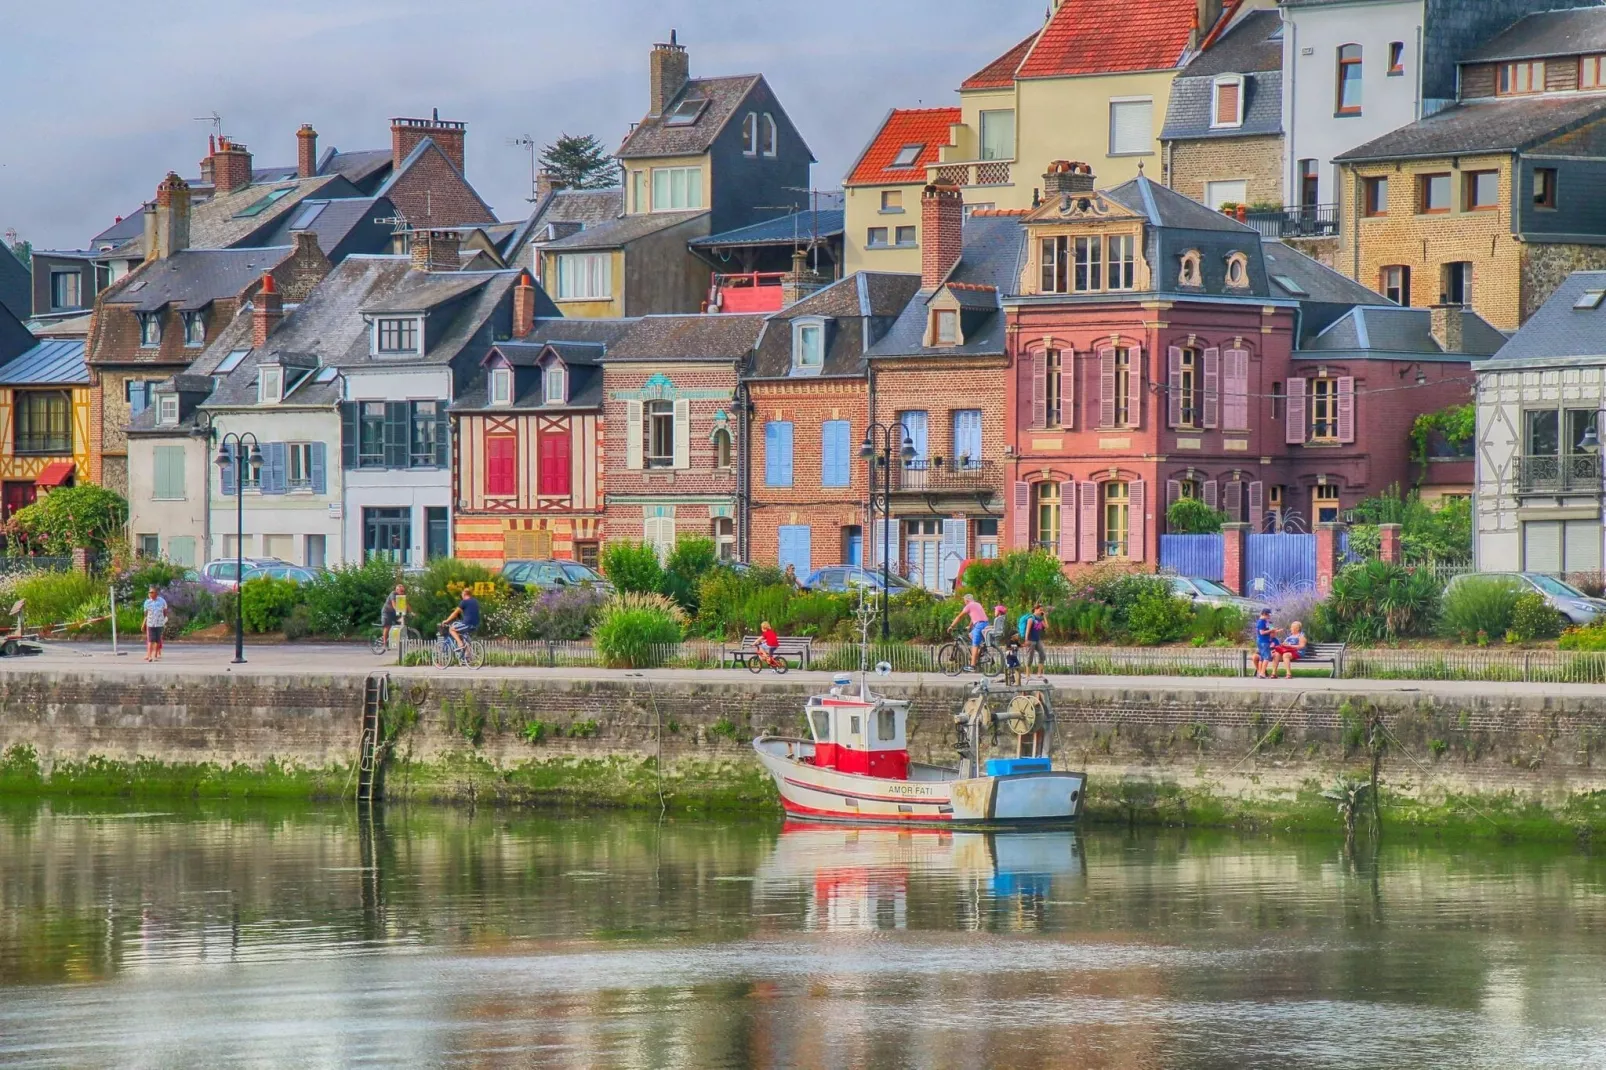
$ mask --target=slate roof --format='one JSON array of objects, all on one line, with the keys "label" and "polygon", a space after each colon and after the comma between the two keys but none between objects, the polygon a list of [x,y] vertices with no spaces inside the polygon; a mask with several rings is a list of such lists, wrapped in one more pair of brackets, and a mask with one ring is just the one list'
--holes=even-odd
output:
[{"label": "slate roof", "polygon": [[1330,359],[1337,353],[1374,357],[1430,358],[1440,356],[1450,358],[1490,356],[1506,344],[1506,336],[1469,309],[1463,312],[1463,350],[1459,353],[1447,353],[1431,335],[1431,309],[1401,307],[1390,304],[1360,306],[1353,308],[1306,342],[1294,354],[1295,358]]},{"label": "slate roof", "polygon": [[1247,74],[1244,78],[1244,111],[1242,125],[1213,127],[1214,76],[1192,77],[1179,76],[1172,83],[1165,124],[1160,135],[1162,141],[1277,135],[1282,133],[1281,95],[1282,91],[1282,75],[1280,71]]},{"label": "slate roof", "polygon": [[585,228],[569,236],[546,244],[544,248],[550,250],[588,250],[620,248],[641,238],[709,214],[707,208],[682,211],[644,213],[626,216]]},{"label": "slate roof", "polygon": [[1017,290],[1026,250],[1026,229],[1017,215],[973,215],[964,224],[962,256],[946,282],[993,287],[992,310],[968,314],[964,330],[965,342],[962,346],[924,347],[929,305],[934,292],[921,290],[909,302],[883,338],[867,353],[871,359],[919,356],[997,356],[1006,353],[1005,320],[999,295]]},{"label": "slate roof", "polygon": [[[949,143],[949,126],[963,121],[960,108],[935,108],[931,109],[895,109],[888,113],[880,128],[860,155],[844,182],[845,185],[877,185],[922,183],[926,182],[926,168],[937,161],[941,148]],[[892,171],[890,165],[905,145],[923,145],[912,167]]]},{"label": "slate roof", "polygon": [[1140,175],[1104,192],[1106,196],[1145,217],[1152,226],[1205,231],[1221,231],[1236,234],[1258,234],[1254,229],[1152,180]]},{"label": "slate roof", "polygon": [[1178,77],[1212,76],[1223,74],[1280,71],[1282,66],[1281,16],[1275,9],[1251,11],[1234,22],[1189,61]]},{"label": "slate roof", "polygon": [[387,148],[341,152],[336,149],[327,150],[319,164],[319,174],[339,175],[359,186],[390,166],[394,160],[392,150]]},{"label": "slate roof", "polygon": [[361,306],[363,314],[406,313],[427,311],[460,298],[484,286],[493,277],[491,273],[469,272],[431,273],[427,272],[412,272]]},{"label": "slate roof", "polygon": [[[350,192],[352,188],[341,176],[317,176],[310,178],[251,184],[231,193],[219,193],[207,200],[193,202],[191,210],[190,249],[223,249],[242,242],[263,231],[297,207],[301,201],[322,191],[334,194]],[[138,230],[135,237],[103,256],[138,257],[144,253],[143,222],[137,219]],[[284,195],[255,214],[240,217],[241,212],[252,208],[277,190],[285,190]]]},{"label": "slate roof", "polygon": [[67,385],[89,385],[91,381],[85,358],[86,343],[81,340],[53,339],[42,341],[0,367],[0,386]]},{"label": "slate roof", "polygon": [[[602,405],[603,374],[600,363],[608,348],[638,322],[635,318],[595,319],[546,317],[536,319],[532,333],[525,339],[497,342],[494,347],[515,367],[514,399],[511,405],[490,406],[487,388],[487,374],[483,360],[476,365],[459,390],[450,410],[456,412],[504,411],[537,408],[596,408]],[[564,406],[544,406],[539,376],[516,369],[532,369],[550,344],[570,369],[568,400]]]},{"label": "slate roof", "polygon": [[920,289],[920,275],[862,271],[843,278],[770,317],[771,327],[765,331],[755,352],[747,378],[792,378],[792,321],[799,318],[820,317],[827,319],[824,359],[817,376],[861,376],[866,368],[865,351],[884,335]]},{"label": "slate roof", "polygon": [[697,248],[710,248],[767,245],[796,245],[817,238],[840,236],[844,233],[845,212],[841,210],[808,210],[790,214],[715,235],[694,239],[690,244]]},{"label": "slate roof", "polygon": [[28,318],[32,313],[32,273],[4,244],[0,242],[0,304],[20,320]]},{"label": "slate roof", "polygon": [[1520,150],[1549,140],[1606,113],[1606,97],[1595,94],[1566,94],[1507,98],[1460,103],[1333,157],[1337,161],[1350,162]]},{"label": "slate roof", "polygon": [[1504,370],[1545,363],[1606,363],[1606,299],[1595,309],[1577,309],[1573,307],[1583,293],[1590,290],[1606,291],[1606,271],[1580,271],[1570,274],[1546,301],[1509,340],[1489,364],[1481,366],[1480,370]]},{"label": "slate roof", "polygon": [[[737,111],[748,94],[763,80],[760,74],[690,79],[676,96],[666,104],[662,116],[645,117],[627,137],[615,155],[619,159],[701,154],[706,151]],[[666,120],[683,99],[705,99],[708,103],[694,123],[674,126],[667,125]]]},{"label": "slate roof", "polygon": [[1515,60],[1577,54],[1606,52],[1606,7],[1596,6],[1534,13],[1522,18],[1484,44],[1462,57],[1462,63]]},{"label": "slate roof", "polygon": [[255,244],[265,246],[293,244],[295,231],[310,230],[316,235],[320,249],[334,262],[353,252],[379,253],[388,251],[393,228],[388,224],[375,224],[374,219],[393,216],[396,210],[386,197],[359,198],[308,198],[293,212],[285,214],[273,228],[255,239]]},{"label": "slate roof", "polygon": [[767,317],[759,314],[687,314],[683,315],[653,315],[641,317],[608,350],[603,358],[605,362],[679,360],[701,362],[743,361],[748,357],[765,326]]},{"label": "slate roof", "polygon": [[293,247],[276,246],[260,248],[185,249],[165,259],[149,262],[101,294],[104,303],[131,306],[134,311],[157,311],[172,303],[185,310],[201,309],[214,300],[237,296],[265,273],[292,255]]},{"label": "slate roof", "polygon": [[550,241],[576,233],[588,226],[594,226],[618,218],[624,210],[623,189],[615,187],[595,190],[555,190],[540,201],[525,220],[517,225],[502,247],[502,253],[510,263],[532,241]]},{"label": "slate roof", "polygon": [[1166,69],[1175,68],[1185,55],[1195,19],[1196,0],[1084,0],[1059,4],[1016,72],[1017,79],[1050,78],[1078,75]]},{"label": "slate roof", "polygon": [[1016,72],[1038,37],[1040,31],[1035,31],[1015,46],[961,83],[960,90],[1008,88],[1013,86]]},{"label": "slate roof", "polygon": [[[1294,299],[1304,302],[1339,304],[1383,304],[1386,300],[1383,296],[1277,239],[1265,238],[1260,242],[1267,275],[1271,282],[1270,295],[1277,297]],[[1296,293],[1285,287],[1276,279],[1279,275],[1294,282],[1305,294]]]}]

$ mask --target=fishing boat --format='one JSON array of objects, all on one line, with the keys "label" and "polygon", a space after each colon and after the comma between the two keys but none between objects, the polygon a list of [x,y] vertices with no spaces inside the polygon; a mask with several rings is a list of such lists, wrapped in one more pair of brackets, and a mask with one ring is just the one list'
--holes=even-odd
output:
[{"label": "fishing boat", "polygon": [[811,738],[762,735],[753,742],[759,759],[776,783],[784,809],[795,818],[868,824],[932,823],[994,826],[1073,821],[1080,813],[1086,775],[1052,768],[1054,720],[1051,688],[1046,684],[1002,684],[986,679],[977,681],[954,720],[959,761],[952,767],[911,762],[907,742],[909,702],[875,694],[862,677],[856,688],[849,676],[838,676],[827,694],[810,696],[803,713]]}]

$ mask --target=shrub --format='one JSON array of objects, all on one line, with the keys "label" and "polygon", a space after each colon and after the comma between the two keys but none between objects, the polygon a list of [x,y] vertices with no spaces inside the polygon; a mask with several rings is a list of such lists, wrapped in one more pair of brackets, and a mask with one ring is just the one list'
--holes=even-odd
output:
[{"label": "shrub", "polygon": [[718,564],[717,550],[714,541],[706,536],[680,537],[668,559],[662,581],[662,592],[675,600],[689,613],[696,614],[699,605],[701,580]]},{"label": "shrub", "polygon": [[19,599],[25,601],[24,618],[33,625],[67,623],[77,619],[75,615],[79,607],[104,593],[89,576],[77,571],[31,572],[12,585],[11,600],[3,609],[9,610],[11,603]]},{"label": "shrub", "polygon": [[1427,634],[1438,616],[1442,588],[1430,570],[1409,570],[1399,565],[1376,560],[1344,568],[1334,577],[1332,595],[1327,605],[1335,629],[1349,642],[1366,642]]},{"label": "shrub", "polygon": [[662,595],[642,593],[620,593],[602,606],[593,636],[597,649],[609,667],[640,668],[654,667],[662,663],[662,645],[680,642],[687,619],[684,611],[672,600]]},{"label": "shrub", "polygon": [[240,588],[242,613],[246,629],[254,633],[265,633],[279,631],[285,618],[301,599],[301,593],[296,582],[286,579],[276,579],[265,576],[247,580]]},{"label": "shrub", "polygon": [[[377,624],[383,603],[397,581],[398,571],[393,563],[375,557],[365,564],[340,566],[320,574],[316,580],[302,588],[302,599],[308,607],[308,623],[314,634],[333,637],[357,636]],[[417,626],[417,609],[410,606],[410,624]],[[223,614],[221,599],[218,613]]]},{"label": "shrub", "polygon": [[161,594],[168,603],[170,623],[169,627],[175,634],[209,626],[221,620],[218,597],[216,593],[200,581],[176,580],[165,587]]},{"label": "shrub", "polygon": [[1349,531],[1349,544],[1352,550],[1371,556],[1376,556],[1379,543],[1378,524],[1390,523],[1401,524],[1401,550],[1406,564],[1467,561],[1471,558],[1472,524],[1470,500],[1463,498],[1448,499],[1435,508],[1423,503],[1417,490],[1402,495],[1398,485],[1391,485],[1380,494],[1360,501],[1353,511],[1354,522]]},{"label": "shrub", "polygon": [[1597,652],[1606,651],[1606,618],[1601,618],[1586,626],[1570,628],[1562,634],[1558,643],[1559,649],[1576,651]]},{"label": "shrub", "polygon": [[1131,566],[1104,563],[1088,571],[1083,578],[1082,590],[1078,592],[1080,597],[1101,602],[1111,607],[1113,628],[1118,633],[1130,630],[1130,613],[1139,600],[1146,595],[1171,597],[1171,587],[1169,582],[1152,574],[1138,572]]},{"label": "shrub", "polygon": [[1497,640],[1506,634],[1511,624],[1516,605],[1523,592],[1522,584],[1511,578],[1489,577],[1469,577],[1454,584],[1444,597],[1443,620],[1445,631],[1465,642],[1476,641],[1480,635],[1488,639]]},{"label": "shrub", "polygon": [[1062,607],[1056,607],[1047,617],[1048,633],[1053,638],[1073,637],[1076,641],[1088,644],[1097,644],[1109,641],[1114,633],[1114,619],[1112,607],[1102,603],[1085,599],[1073,599]]},{"label": "shrub", "polygon": [[1507,637],[1511,641],[1525,643],[1554,639],[1560,635],[1563,623],[1560,614],[1552,607],[1544,596],[1535,591],[1527,591],[1518,595],[1513,606]]},{"label": "shrub", "polygon": [[852,634],[857,598],[855,594],[815,591],[796,594],[786,606],[784,633],[788,634],[826,638],[834,637],[846,640],[854,638]]},{"label": "shrub", "polygon": [[1600,598],[1606,595],[1606,575],[1599,571],[1567,574],[1564,578],[1565,582],[1577,588],[1591,598]]},{"label": "shrub", "polygon": [[1151,589],[1141,594],[1130,608],[1128,615],[1128,629],[1133,640],[1140,645],[1156,645],[1177,640],[1187,633],[1194,616],[1192,603],[1165,591]]},{"label": "shrub", "polygon": [[313,634],[311,610],[304,602],[296,603],[285,617],[282,624],[282,630],[287,640],[300,640]]},{"label": "shrub", "polygon": [[[963,607],[963,600],[959,598],[940,600],[929,592],[921,591],[904,594],[889,603],[889,627],[891,638],[898,641],[937,643],[954,637],[955,631],[951,626],[955,617]],[[872,633],[872,638],[880,636],[878,625]]]},{"label": "shrub", "polygon": [[655,548],[645,543],[620,541],[606,543],[600,561],[602,572],[620,593],[658,593],[664,589],[664,571]]},{"label": "shrub", "polygon": [[717,566],[704,573],[699,583],[697,626],[701,634],[717,637],[739,634],[743,603],[757,590],[767,587],[777,587],[785,584],[784,575],[778,568],[754,567],[740,572],[729,567]]},{"label": "shrub", "polygon": [[1194,607],[1194,618],[1189,627],[1190,638],[1204,642],[1223,640],[1240,640],[1246,636],[1248,624],[1246,615],[1235,606],[1199,604]]},{"label": "shrub", "polygon": [[8,555],[15,556],[37,553],[62,556],[82,547],[97,553],[104,550],[109,542],[120,541],[128,516],[127,501],[114,492],[93,483],[55,489],[13,514],[6,526]]},{"label": "shrub", "polygon": [[186,570],[182,567],[160,560],[140,559],[135,566],[117,573],[113,580],[117,587],[117,595],[119,602],[143,601],[147,595],[149,587],[155,586],[164,591],[176,582],[182,581]]},{"label": "shrub", "polygon": [[[409,623],[427,637],[435,631],[442,620],[459,605],[462,589],[485,583],[494,584],[494,592],[479,597],[483,613],[489,614],[506,598],[508,591],[505,581],[482,566],[453,558],[439,558],[430,562],[421,573],[403,577],[407,592]],[[361,626],[370,626],[377,623],[385,594],[394,581],[378,587],[378,597]]]},{"label": "shrub", "polygon": [[1203,500],[1196,498],[1179,498],[1168,507],[1166,513],[1167,532],[1174,534],[1213,534],[1221,532],[1227,514],[1211,509]]},{"label": "shrub", "polygon": [[485,616],[487,630],[495,635],[522,640],[570,641],[582,639],[589,634],[606,599],[602,592],[586,587],[567,587],[524,596],[512,595]]},{"label": "shrub", "polygon": [[1016,616],[1031,609],[1036,604],[1051,606],[1062,604],[1070,597],[1070,587],[1057,557],[1042,550],[1010,552],[998,558],[974,561],[965,569],[961,590],[974,594],[978,600],[988,607],[998,604],[1010,606]]}]

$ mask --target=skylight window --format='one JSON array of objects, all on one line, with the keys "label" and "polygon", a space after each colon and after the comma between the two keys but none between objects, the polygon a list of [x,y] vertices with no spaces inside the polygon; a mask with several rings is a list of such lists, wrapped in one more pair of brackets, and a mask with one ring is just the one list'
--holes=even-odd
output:
[{"label": "skylight window", "polygon": [[1289,294],[1298,297],[1309,296],[1309,292],[1290,276],[1282,274],[1275,274],[1270,277],[1282,289]]},{"label": "skylight window", "polygon": [[291,230],[304,230],[310,227],[328,205],[328,201],[320,201],[305,206],[292,224]]},{"label": "skylight window", "polygon": [[296,190],[294,185],[273,190],[257,201],[235,214],[234,218],[247,218],[259,215],[265,211],[279,200]]},{"label": "skylight window", "polygon": [[904,145],[891,163],[888,169],[907,169],[913,167],[925,148],[923,144]]},{"label": "skylight window", "polygon": [[238,349],[230,352],[215,369],[215,374],[228,374],[238,367],[250,350],[246,349]]},{"label": "skylight window", "polygon": [[1572,306],[1576,310],[1594,310],[1599,308],[1606,295],[1606,290],[1596,289],[1590,289],[1582,292]]},{"label": "skylight window", "polygon": [[684,99],[671,110],[665,119],[665,126],[684,126],[696,124],[707,102],[706,98],[689,97]]}]

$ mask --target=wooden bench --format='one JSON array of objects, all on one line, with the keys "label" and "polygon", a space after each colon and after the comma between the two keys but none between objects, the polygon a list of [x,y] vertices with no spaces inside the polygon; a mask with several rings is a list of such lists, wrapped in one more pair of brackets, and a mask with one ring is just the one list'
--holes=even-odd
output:
[{"label": "wooden bench", "polygon": [[[791,636],[778,636],[779,643],[775,656],[785,659],[789,658],[795,660],[800,668],[809,669],[811,661],[813,637]],[[722,662],[739,665],[745,661],[747,657],[755,653],[758,635],[744,635],[738,647],[723,647],[722,652]]]},{"label": "wooden bench", "polygon": [[1329,664],[1332,668],[1332,675],[1336,678],[1342,674],[1343,660],[1347,650],[1347,644],[1340,642],[1318,643],[1313,642],[1308,644],[1306,653],[1292,664],[1296,667],[1303,667],[1320,664]]}]

